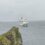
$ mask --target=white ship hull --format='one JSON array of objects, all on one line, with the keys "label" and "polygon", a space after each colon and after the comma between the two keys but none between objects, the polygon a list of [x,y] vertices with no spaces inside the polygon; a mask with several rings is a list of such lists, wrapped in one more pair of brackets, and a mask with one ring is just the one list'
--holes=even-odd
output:
[{"label": "white ship hull", "polygon": [[29,22],[24,22],[20,23],[21,26],[23,26],[27,27]]}]

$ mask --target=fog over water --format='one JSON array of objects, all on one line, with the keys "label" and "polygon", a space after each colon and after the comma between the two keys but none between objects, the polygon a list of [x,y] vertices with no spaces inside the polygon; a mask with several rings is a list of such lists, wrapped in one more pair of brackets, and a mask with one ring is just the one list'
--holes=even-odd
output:
[{"label": "fog over water", "polygon": [[0,21],[6,21],[4,22],[9,21],[19,21],[17,20],[21,17],[23,17],[29,21],[36,21],[41,20],[45,20],[45,0],[0,0]]}]

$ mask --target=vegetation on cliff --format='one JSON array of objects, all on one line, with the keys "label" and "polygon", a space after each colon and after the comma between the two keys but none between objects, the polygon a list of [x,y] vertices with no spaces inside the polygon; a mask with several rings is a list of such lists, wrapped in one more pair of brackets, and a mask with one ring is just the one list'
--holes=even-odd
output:
[{"label": "vegetation on cliff", "polygon": [[[22,39],[21,35],[19,31],[19,28],[14,26],[15,27],[12,27],[9,31],[5,33],[0,36],[0,44],[3,45],[22,45]],[[7,42],[2,42],[4,41],[3,40],[8,42],[6,43]]]}]

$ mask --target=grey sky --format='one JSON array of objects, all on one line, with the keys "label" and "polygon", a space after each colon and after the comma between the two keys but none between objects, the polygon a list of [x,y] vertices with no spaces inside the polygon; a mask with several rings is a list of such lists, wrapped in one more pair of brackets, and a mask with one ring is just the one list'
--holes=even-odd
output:
[{"label": "grey sky", "polygon": [[23,17],[29,21],[33,21],[37,20],[35,21],[40,20],[45,20],[45,0],[0,0],[0,21],[17,21],[19,19],[17,18]]}]

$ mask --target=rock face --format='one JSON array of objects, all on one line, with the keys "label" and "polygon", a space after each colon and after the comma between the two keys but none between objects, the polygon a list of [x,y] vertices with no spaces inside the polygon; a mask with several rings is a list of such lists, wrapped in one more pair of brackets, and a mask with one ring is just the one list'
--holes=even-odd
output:
[{"label": "rock face", "polygon": [[0,45],[10,45],[11,44],[10,39],[9,41],[6,37],[0,36]]},{"label": "rock face", "polygon": [[9,31],[1,35],[0,36],[0,45],[22,45],[22,38],[20,32],[19,33],[19,28],[17,27],[12,27]]}]

